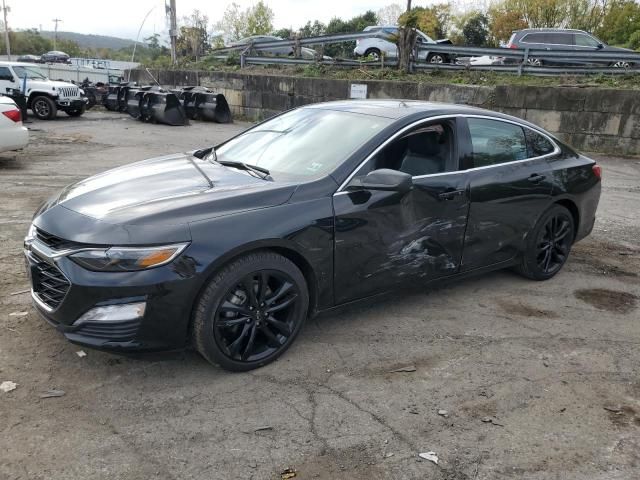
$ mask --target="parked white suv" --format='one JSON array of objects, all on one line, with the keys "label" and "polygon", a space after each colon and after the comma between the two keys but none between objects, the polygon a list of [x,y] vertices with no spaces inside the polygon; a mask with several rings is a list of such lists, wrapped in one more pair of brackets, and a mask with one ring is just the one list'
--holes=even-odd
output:
[{"label": "parked white suv", "polygon": [[11,95],[17,90],[22,92],[25,76],[26,78],[26,88],[27,106],[37,118],[47,120],[55,118],[58,110],[62,110],[68,115],[74,117],[80,116],[85,112],[86,100],[82,96],[81,90],[75,85],[71,83],[49,80],[39,67],[29,63],[9,62],[0,62],[0,94]]},{"label": "parked white suv", "polygon": [[[377,34],[382,36],[357,40],[354,52],[356,56],[370,57],[376,60],[380,58],[383,53],[385,57],[397,58],[398,54],[398,50],[394,38],[398,35],[399,27],[390,25],[391,26],[372,26],[366,27],[363,31]],[[451,60],[448,55],[438,52],[430,52],[426,49],[429,44],[451,44],[449,40],[441,40],[435,41],[423,32],[417,30],[418,60],[433,63],[450,63]]]}]

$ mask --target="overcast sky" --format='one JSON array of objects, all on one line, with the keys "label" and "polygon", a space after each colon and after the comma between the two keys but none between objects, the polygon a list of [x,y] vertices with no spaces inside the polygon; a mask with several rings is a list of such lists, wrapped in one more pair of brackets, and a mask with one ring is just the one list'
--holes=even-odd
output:
[{"label": "overcast sky", "polygon": [[[145,24],[140,38],[155,32],[162,34],[167,32],[163,0],[114,0],[102,1],[56,0],[5,0],[11,9],[8,20],[11,29],[40,28],[47,30],[54,30],[53,18],[58,18],[63,21],[59,23],[58,30],[118,36],[135,39],[137,32],[144,17],[151,8],[155,7]],[[326,23],[335,16],[346,19],[364,12],[368,9],[375,11],[391,3],[405,3],[405,1],[383,0],[265,0],[275,13],[274,24],[275,28],[288,27],[299,27],[305,24],[307,20],[320,20]],[[178,18],[196,9],[202,10],[213,24],[220,19],[223,11],[232,2],[216,0],[177,0],[177,8]],[[254,4],[255,0],[235,0],[244,8]],[[434,2],[424,0],[413,2],[417,5],[427,5]]]}]

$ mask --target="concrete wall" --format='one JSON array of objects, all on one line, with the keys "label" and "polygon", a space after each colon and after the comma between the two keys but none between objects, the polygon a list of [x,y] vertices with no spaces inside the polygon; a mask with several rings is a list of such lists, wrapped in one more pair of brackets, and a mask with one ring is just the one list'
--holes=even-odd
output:
[{"label": "concrete wall", "polygon": [[[640,92],[631,90],[618,90],[594,88],[516,86],[474,86],[385,81],[357,81],[265,75],[252,73],[199,72],[189,71],[151,71],[162,85],[171,86],[202,85],[225,95],[234,114],[253,120],[261,120],[284,110],[305,104],[349,98],[351,83],[367,84],[368,98],[390,98],[415,99],[466,104],[503,112],[528,120],[546,129],[579,150],[624,155],[640,155]],[[144,84],[150,82],[146,72],[133,70],[130,78]]]}]

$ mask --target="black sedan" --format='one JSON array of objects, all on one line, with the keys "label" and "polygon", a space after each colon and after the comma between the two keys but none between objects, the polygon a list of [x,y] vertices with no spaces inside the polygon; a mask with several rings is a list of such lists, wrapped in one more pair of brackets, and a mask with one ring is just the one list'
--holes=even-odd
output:
[{"label": "black sedan", "polygon": [[248,370],[272,362],[291,345],[308,316],[406,284],[424,285],[511,266],[533,281],[550,279],[563,267],[573,244],[591,233],[600,196],[600,167],[536,126],[513,117],[471,107],[410,101],[364,101],[331,102],[295,109],[264,122],[216,147],[147,160],[103,173],[66,188],[39,208],[24,243],[35,308],[70,341],[86,346],[117,351],[177,349],[192,344],[208,360],[230,370]]}]

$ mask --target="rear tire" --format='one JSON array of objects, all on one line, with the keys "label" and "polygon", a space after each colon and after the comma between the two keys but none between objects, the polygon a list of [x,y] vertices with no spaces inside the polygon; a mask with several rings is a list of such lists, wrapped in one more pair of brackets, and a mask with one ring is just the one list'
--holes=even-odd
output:
[{"label": "rear tire", "polygon": [[440,64],[448,63],[445,55],[438,53],[432,53],[428,55],[427,60],[426,58],[427,63]]},{"label": "rear tire", "polygon": [[364,56],[367,57],[372,57],[374,61],[379,61],[382,55],[380,50],[376,48],[368,48],[370,49],[366,50]]},{"label": "rear tire", "polygon": [[520,264],[515,268],[519,273],[527,278],[538,281],[550,279],[560,271],[568,258],[575,236],[575,227],[573,217],[569,210],[560,205],[554,205],[542,215],[528,236],[526,243],[526,248]]},{"label": "rear tire", "polygon": [[298,335],[307,316],[309,301],[308,289],[304,276],[298,267],[288,259],[271,251],[259,251],[241,257],[231,262],[216,273],[204,290],[195,309],[192,334],[194,346],[202,356],[210,362],[230,371],[248,371],[265,365],[275,360],[286,351]]},{"label": "rear tire", "polygon": [[36,96],[31,103],[31,109],[35,117],[41,120],[50,120],[56,117],[57,113],[57,108],[55,102],[50,98],[46,96]]}]

